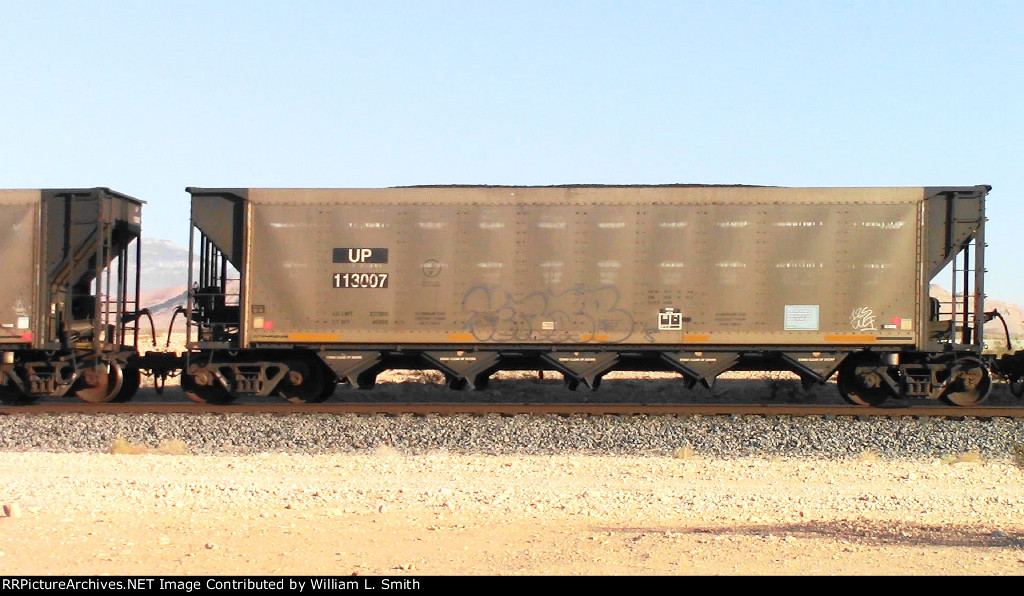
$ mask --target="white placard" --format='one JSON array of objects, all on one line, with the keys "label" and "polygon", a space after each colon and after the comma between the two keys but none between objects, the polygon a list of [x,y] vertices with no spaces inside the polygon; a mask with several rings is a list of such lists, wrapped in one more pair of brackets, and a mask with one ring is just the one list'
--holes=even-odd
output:
[{"label": "white placard", "polygon": [[785,305],[784,324],[785,330],[809,331],[815,331],[819,329],[819,305]]}]

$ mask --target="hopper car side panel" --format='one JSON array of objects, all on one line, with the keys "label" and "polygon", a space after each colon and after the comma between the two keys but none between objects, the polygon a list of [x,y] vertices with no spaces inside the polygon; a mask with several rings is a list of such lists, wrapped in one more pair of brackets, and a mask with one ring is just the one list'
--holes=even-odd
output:
[{"label": "hopper car side panel", "polygon": [[348,202],[344,192],[321,204],[250,204],[247,307],[244,313],[247,344],[294,343],[386,344],[667,345],[831,345],[856,344],[913,345],[918,341],[920,293],[925,286],[918,276],[920,203],[853,205],[811,204],[791,205],[705,204],[560,206],[525,197],[517,204],[484,203],[454,206],[417,204],[416,188],[385,205]]}]

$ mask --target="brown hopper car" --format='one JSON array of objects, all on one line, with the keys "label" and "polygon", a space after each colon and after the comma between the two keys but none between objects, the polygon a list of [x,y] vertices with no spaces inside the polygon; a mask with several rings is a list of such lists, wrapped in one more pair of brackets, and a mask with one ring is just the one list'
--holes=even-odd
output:
[{"label": "brown hopper car", "polygon": [[73,394],[85,401],[96,402],[130,399],[141,381],[136,348],[139,277],[139,256],[142,201],[104,188],[47,190],[0,190],[0,256],[5,264],[5,275],[0,287],[0,402],[9,403]]},{"label": "brown hopper car", "polygon": [[[570,388],[593,387],[611,370],[666,370],[678,372],[686,384],[707,383],[726,370],[782,370],[796,372],[806,383],[823,382],[838,371],[839,392],[853,404],[877,404],[891,397],[941,399],[966,406],[983,399],[992,384],[983,348],[984,202],[990,187],[812,188],[665,185],[520,187],[440,186],[375,189],[191,189],[195,263],[188,308],[189,348],[181,382],[190,399],[224,403],[238,396],[278,394],[293,401],[321,401],[332,394],[338,380],[366,389],[387,368],[423,368],[441,370],[453,388],[482,387],[493,372],[504,369],[555,370]],[[942,305],[929,297],[930,282],[952,262],[955,303]]]}]

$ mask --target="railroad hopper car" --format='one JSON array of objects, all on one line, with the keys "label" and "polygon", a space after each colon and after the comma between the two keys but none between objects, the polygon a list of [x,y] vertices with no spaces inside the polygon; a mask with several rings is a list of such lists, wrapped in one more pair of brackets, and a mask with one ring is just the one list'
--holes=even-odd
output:
[{"label": "railroad hopper car", "polygon": [[[188,353],[181,384],[195,401],[226,402],[240,395],[279,395],[296,402],[326,400],[339,381],[370,389],[381,371],[390,368],[436,369],[453,388],[481,388],[497,370],[550,370],[560,372],[568,388],[595,388],[611,370],[676,370],[686,385],[709,383],[728,370],[791,370],[807,384],[824,382],[837,372],[839,392],[851,403],[871,406],[890,398],[941,399],[964,406],[980,401],[992,385],[983,355],[984,200],[990,187],[808,188],[667,185],[663,186],[567,186],[545,187],[435,186],[376,189],[191,189],[195,279],[190,280]],[[952,272],[954,303],[941,305],[928,294],[931,281],[944,270]]]},{"label": "railroad hopper car", "polygon": [[128,400],[139,386],[140,372],[137,363],[137,321],[139,285],[139,259],[142,201],[104,188],[0,191],[0,256],[5,264],[5,276],[0,288],[0,399],[7,404],[72,394],[87,402]]}]

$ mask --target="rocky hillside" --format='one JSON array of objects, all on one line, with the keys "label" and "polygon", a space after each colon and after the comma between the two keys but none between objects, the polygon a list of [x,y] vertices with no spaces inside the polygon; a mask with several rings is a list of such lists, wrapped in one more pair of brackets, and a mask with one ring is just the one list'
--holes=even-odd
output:
[{"label": "rocky hillside", "polygon": [[[158,338],[164,339],[174,308],[179,305],[185,305],[188,276],[188,250],[169,240],[144,238],[142,244],[142,289],[140,301],[142,308],[149,308],[153,315]],[[148,330],[148,322],[144,322],[142,326]],[[175,326],[181,325],[181,316]]]},{"label": "rocky hillside", "polygon": [[168,288],[183,287],[187,284],[188,274],[188,250],[169,240],[144,238],[142,245],[142,292],[159,292]]}]

